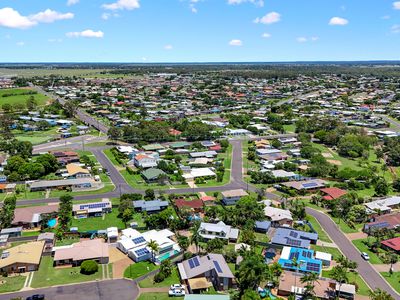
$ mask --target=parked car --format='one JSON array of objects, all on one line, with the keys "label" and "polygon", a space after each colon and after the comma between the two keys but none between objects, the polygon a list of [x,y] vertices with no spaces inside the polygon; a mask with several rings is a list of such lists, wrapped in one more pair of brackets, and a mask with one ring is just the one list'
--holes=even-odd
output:
[{"label": "parked car", "polygon": [[168,294],[170,295],[168,296],[175,297],[181,297],[185,296],[185,291],[184,289],[180,289],[176,288],[174,289],[170,289]]},{"label": "parked car", "polygon": [[361,255],[362,258],[367,261],[371,258],[369,256],[366,252],[362,252]]},{"label": "parked car", "polygon": [[31,296],[26,298],[26,300],[43,300],[45,299],[45,295],[43,294],[35,294]]},{"label": "parked car", "polygon": [[170,286],[170,288],[171,290],[176,289],[184,289],[184,286],[180,284],[174,284]]}]

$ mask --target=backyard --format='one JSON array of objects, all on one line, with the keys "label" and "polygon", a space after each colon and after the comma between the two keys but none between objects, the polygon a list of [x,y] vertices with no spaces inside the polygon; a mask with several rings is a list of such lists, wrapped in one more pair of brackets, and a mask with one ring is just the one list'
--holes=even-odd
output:
[{"label": "backyard", "polygon": [[135,279],[149,273],[150,272],[154,270],[157,270],[159,267],[148,261],[142,261],[144,262],[135,263],[129,266],[124,272],[124,277],[128,278]]},{"label": "backyard", "polygon": [[147,288],[156,287],[154,288],[163,287],[168,287],[174,284],[180,283],[180,279],[179,277],[178,270],[175,268],[174,268],[171,275],[163,280],[162,282],[158,283],[153,282],[154,276],[150,276],[145,279],[144,280],[139,282],[139,286],[142,288]]}]

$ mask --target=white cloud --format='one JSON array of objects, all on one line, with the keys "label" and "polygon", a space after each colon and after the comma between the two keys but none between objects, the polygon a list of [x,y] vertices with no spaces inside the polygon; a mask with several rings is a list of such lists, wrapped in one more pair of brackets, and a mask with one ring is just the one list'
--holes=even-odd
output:
[{"label": "white cloud", "polygon": [[309,40],[305,37],[298,37],[296,38],[297,42],[302,43],[304,43],[308,41]]},{"label": "white cloud", "polygon": [[71,38],[75,37],[75,38],[79,37],[92,38],[103,38],[104,34],[102,31],[94,31],[90,29],[85,30],[80,32],[70,32],[66,33],[66,36]]},{"label": "white cloud", "polygon": [[397,2],[393,2],[393,9],[398,10],[400,10],[400,1],[395,1]]},{"label": "white cloud", "polygon": [[196,7],[195,8],[194,4],[190,4],[189,6],[192,13],[197,13],[198,11]]},{"label": "white cloud", "polygon": [[168,44],[164,46],[164,49],[167,50],[172,50],[173,48],[173,46],[169,44]]},{"label": "white cloud", "polygon": [[350,22],[347,19],[339,17],[332,17],[329,22],[329,25],[334,25],[334,26],[336,25],[343,26],[348,24]]},{"label": "white cloud", "polygon": [[67,2],[67,6],[71,6],[79,3],[79,0],[68,0]]},{"label": "white cloud", "polygon": [[396,34],[400,33],[400,25],[398,24],[396,24],[391,27],[391,32]]},{"label": "white cloud", "polygon": [[122,10],[126,9],[127,10],[131,10],[140,8],[140,5],[139,0],[117,0],[119,1],[112,3],[108,4],[104,4],[101,6],[105,9],[112,10]]},{"label": "white cloud", "polygon": [[29,17],[20,15],[20,13],[12,8],[8,7],[0,9],[0,26],[17,29],[26,29],[34,26],[37,25],[37,22],[30,20]]},{"label": "white cloud", "polygon": [[243,44],[244,43],[240,40],[238,39],[234,39],[230,41],[229,44],[231,46],[242,46]]},{"label": "white cloud", "polygon": [[59,43],[63,42],[63,40],[59,38],[57,39],[53,38],[55,39],[48,39],[48,42],[51,43]]},{"label": "white cloud", "polygon": [[46,9],[45,11],[41,12],[38,13],[29,17],[32,21],[42,23],[52,23],[58,20],[63,20],[75,18],[73,13],[61,13],[54,11],[50,9]]},{"label": "white cloud", "polygon": [[113,17],[116,18],[120,16],[119,14],[115,13],[103,13],[101,16],[101,17],[103,20],[107,20]]},{"label": "white cloud", "polygon": [[20,47],[24,46],[25,44],[25,42],[21,41],[19,42],[17,42],[16,45]]},{"label": "white cloud", "polygon": [[313,41],[318,41],[319,39],[319,37],[318,36],[314,36],[310,38],[312,42]]},{"label": "white cloud", "polygon": [[387,20],[391,18],[390,15],[384,15],[386,16],[382,16],[381,19],[386,20]]},{"label": "white cloud", "polygon": [[245,3],[250,3],[254,4],[259,7],[263,7],[264,5],[264,0],[228,0],[228,4],[231,5],[237,5]]},{"label": "white cloud", "polygon": [[270,38],[271,36],[271,34],[267,33],[263,33],[262,36],[264,38]]},{"label": "white cloud", "polygon": [[279,13],[275,12],[272,12],[268,13],[264,16],[260,18],[257,17],[254,21],[254,23],[268,24],[272,24],[280,21],[281,17],[281,16]]}]

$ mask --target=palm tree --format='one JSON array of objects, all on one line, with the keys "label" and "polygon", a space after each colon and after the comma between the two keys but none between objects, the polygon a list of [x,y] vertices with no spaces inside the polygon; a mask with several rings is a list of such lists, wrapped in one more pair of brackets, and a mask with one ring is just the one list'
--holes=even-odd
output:
[{"label": "palm tree", "polygon": [[377,289],[373,291],[369,291],[369,298],[372,300],[394,300],[394,298],[389,294],[385,291],[384,291],[379,288],[377,288]]},{"label": "palm tree", "polygon": [[398,257],[395,253],[389,252],[385,254],[384,261],[385,263],[390,264],[390,266],[389,273],[392,274],[393,270],[393,264],[397,263],[398,259]]},{"label": "palm tree", "polygon": [[165,277],[171,276],[173,267],[171,262],[170,259],[165,259],[167,260],[162,261],[160,267],[160,272],[165,275]]},{"label": "palm tree", "polygon": [[338,266],[333,267],[331,274],[332,279],[336,280],[336,281],[339,285],[339,289],[338,293],[340,296],[341,287],[343,283],[348,281],[347,273],[347,269],[340,265]]},{"label": "palm tree", "polygon": [[309,295],[313,295],[315,294],[314,289],[315,283],[319,278],[318,274],[316,273],[309,273],[305,275],[300,279],[301,284],[302,283],[306,283],[306,294]]},{"label": "palm tree", "polygon": [[182,250],[183,254],[184,255],[189,245],[189,239],[185,236],[181,235],[178,233],[176,233],[177,241],[179,246]]},{"label": "palm tree", "polygon": [[148,244],[148,247],[151,249],[152,253],[152,260],[154,263],[155,259],[155,254],[159,249],[159,247],[156,241],[152,240],[150,240]]},{"label": "palm tree", "polygon": [[201,240],[202,239],[199,231],[200,229],[200,222],[195,222],[192,228],[191,227],[191,232],[192,234],[190,239],[190,243],[195,245],[196,247],[196,251],[198,254],[199,250],[199,244]]}]

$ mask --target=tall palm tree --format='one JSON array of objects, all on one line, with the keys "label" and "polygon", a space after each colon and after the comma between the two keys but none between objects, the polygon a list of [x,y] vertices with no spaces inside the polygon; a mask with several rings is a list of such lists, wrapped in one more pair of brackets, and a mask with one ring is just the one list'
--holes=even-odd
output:
[{"label": "tall palm tree", "polygon": [[306,294],[309,295],[315,295],[314,286],[315,288],[315,283],[319,278],[318,274],[316,273],[309,273],[300,278],[300,282],[304,284],[305,282],[306,284]]},{"label": "tall palm tree", "polygon": [[300,266],[300,264],[295,256],[292,260],[292,264],[294,268],[295,266],[296,272],[296,273],[294,277],[294,295],[296,299],[297,293],[297,278],[298,270]]},{"label": "tall palm tree", "polygon": [[200,226],[200,222],[195,222],[191,229],[191,233],[192,233],[190,240],[190,243],[195,245],[196,247],[196,251],[198,254],[199,250],[199,244],[202,238],[199,232]]},{"label": "tall palm tree", "polygon": [[384,291],[379,288],[377,288],[377,289],[373,291],[369,291],[369,298],[372,300],[394,300],[394,298],[389,294],[385,291]]},{"label": "tall palm tree", "polygon": [[347,269],[340,265],[338,266],[333,267],[331,274],[332,279],[336,280],[336,281],[339,285],[339,289],[338,293],[340,296],[341,287],[344,282],[348,282],[347,271]]},{"label": "tall palm tree", "polygon": [[154,263],[155,259],[155,254],[159,249],[159,247],[156,241],[152,240],[150,240],[148,244],[148,247],[151,249],[152,253],[152,260]]}]

